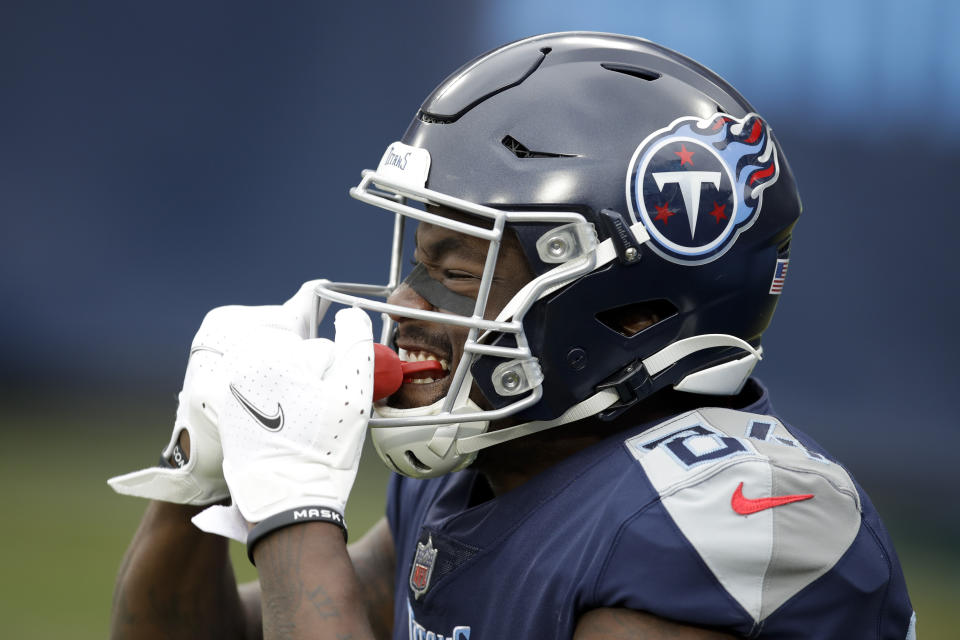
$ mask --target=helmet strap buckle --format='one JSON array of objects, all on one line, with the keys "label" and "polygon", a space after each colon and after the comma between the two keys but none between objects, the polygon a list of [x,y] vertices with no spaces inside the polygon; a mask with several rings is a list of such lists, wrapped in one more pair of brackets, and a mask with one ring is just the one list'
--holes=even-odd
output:
[{"label": "helmet strap buckle", "polygon": [[653,385],[652,380],[641,361],[637,360],[630,363],[611,378],[597,386],[597,392],[610,389],[617,392],[619,400],[602,412],[598,414],[598,418],[605,421],[609,421],[614,419],[638,402],[640,398],[645,397],[650,394]]},{"label": "helmet strap buckle", "polygon": [[639,264],[641,256],[641,243],[637,242],[632,227],[624,218],[622,214],[611,209],[601,209],[598,219],[603,227],[606,234],[613,244],[620,264],[627,266]]}]

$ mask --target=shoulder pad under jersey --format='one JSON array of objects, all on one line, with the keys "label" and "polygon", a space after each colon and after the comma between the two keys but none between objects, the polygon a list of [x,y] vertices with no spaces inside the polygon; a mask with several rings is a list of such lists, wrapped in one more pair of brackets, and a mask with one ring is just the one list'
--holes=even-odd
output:
[{"label": "shoulder pad under jersey", "polygon": [[839,465],[804,447],[777,418],[727,409],[711,408],[687,412],[625,441],[628,449],[642,466],[672,519],[724,588],[757,621],[763,620],[783,603],[832,568],[854,541],[861,524],[860,496],[848,473]]}]

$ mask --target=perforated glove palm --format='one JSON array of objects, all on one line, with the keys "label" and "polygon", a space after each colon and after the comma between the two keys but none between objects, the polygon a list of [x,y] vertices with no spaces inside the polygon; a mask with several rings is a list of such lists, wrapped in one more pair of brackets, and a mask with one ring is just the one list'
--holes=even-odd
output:
[{"label": "perforated glove palm", "polygon": [[219,428],[224,457],[223,470],[233,501],[233,507],[211,507],[193,519],[200,529],[246,541],[246,528],[237,517],[237,511],[246,522],[257,523],[277,514],[305,507],[328,507],[342,513],[354,482],[372,402],[373,362],[372,329],[369,317],[360,309],[344,309],[336,314],[336,341],[321,339],[304,340],[290,332],[265,327],[247,336],[246,343],[225,356],[222,367],[228,372],[219,409]]},{"label": "perforated glove palm", "polygon": [[[178,408],[170,441],[161,453],[161,465],[111,478],[108,482],[117,493],[182,504],[205,505],[220,501],[229,495],[222,471],[223,458],[218,430],[218,409],[225,384],[223,357],[237,346],[245,343],[247,334],[268,327],[302,337],[309,335],[315,280],[302,285],[297,294],[282,305],[258,306],[225,306],[214,309],[207,314],[194,338],[182,388],[178,397]],[[177,445],[183,430],[190,435],[190,454],[187,460]],[[172,458],[178,465],[171,468],[166,461]]]}]

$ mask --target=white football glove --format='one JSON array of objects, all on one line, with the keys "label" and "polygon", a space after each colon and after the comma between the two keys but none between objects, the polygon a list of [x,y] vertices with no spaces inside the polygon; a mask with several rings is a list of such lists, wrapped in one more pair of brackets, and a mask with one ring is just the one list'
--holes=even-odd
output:
[{"label": "white football glove", "polygon": [[372,328],[368,315],[358,308],[339,310],[335,320],[335,342],[324,339],[304,340],[290,332],[267,328],[250,333],[245,344],[224,356],[223,368],[229,372],[219,407],[219,432],[224,455],[223,470],[234,503],[231,507],[212,506],[193,519],[198,528],[246,542],[248,523],[257,523],[273,516],[306,508],[317,510],[332,509],[342,515],[354,481],[371,410],[374,366]]},{"label": "white football glove", "polygon": [[[182,504],[204,505],[219,501],[229,496],[221,470],[222,454],[216,427],[217,419],[214,399],[222,386],[219,382],[221,355],[210,351],[200,350],[191,354],[181,392],[172,435],[170,441],[161,454],[161,465],[172,457],[178,466],[152,467],[112,478],[107,481],[117,493]],[[190,439],[190,454],[185,463],[178,442],[182,431],[187,431]]]},{"label": "white football glove", "polygon": [[[193,341],[171,438],[161,455],[161,465],[108,479],[108,483],[117,493],[182,504],[207,505],[225,499],[229,494],[222,472],[223,457],[218,430],[218,409],[227,381],[224,377],[223,356],[245,342],[247,335],[266,326],[303,338],[309,335],[314,299],[313,294],[317,281],[311,281],[302,285],[297,294],[282,305],[260,306],[225,306],[214,309],[207,314]],[[190,454],[185,463],[178,442],[182,431],[187,431],[190,439]],[[171,468],[167,462],[171,457],[177,465]]]}]

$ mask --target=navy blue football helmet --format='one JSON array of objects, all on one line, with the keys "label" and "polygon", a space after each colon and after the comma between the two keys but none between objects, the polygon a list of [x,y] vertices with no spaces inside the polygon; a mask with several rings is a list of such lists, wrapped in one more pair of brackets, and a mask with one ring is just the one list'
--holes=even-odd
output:
[{"label": "navy blue football helmet", "polygon": [[[738,394],[759,358],[761,337],[775,310],[787,267],[791,231],[802,210],[794,178],[770,127],[738,92],[710,70],[669,49],[636,37],[574,31],[530,37],[484,54],[453,73],[426,99],[400,142],[391,143],[376,171],[365,171],[352,196],[397,214],[390,282],[385,287],[325,282],[318,287],[319,315],[332,303],[353,304],[385,314],[384,342],[391,343],[391,322],[386,314],[470,327],[469,338],[446,397],[429,407],[402,410],[380,405],[370,423],[374,445],[390,468],[415,478],[439,475],[468,465],[480,448],[593,415],[608,420],[662,388],[709,394]],[[477,304],[458,313],[406,308],[373,299],[388,296],[400,281],[403,221],[407,216],[491,241]],[[535,278],[517,294],[495,320],[484,320],[484,308],[500,243],[507,228],[517,235]],[[617,320],[642,309],[657,320],[642,330],[630,331]],[[431,205],[456,210],[478,221],[476,225],[439,215]],[[467,397],[475,383],[491,408],[482,410]],[[488,422],[509,417],[518,425],[489,432]]]}]

